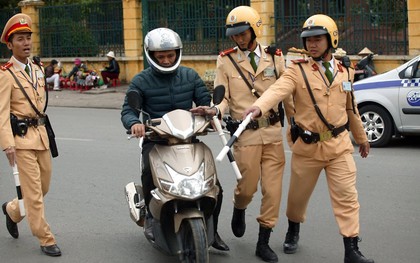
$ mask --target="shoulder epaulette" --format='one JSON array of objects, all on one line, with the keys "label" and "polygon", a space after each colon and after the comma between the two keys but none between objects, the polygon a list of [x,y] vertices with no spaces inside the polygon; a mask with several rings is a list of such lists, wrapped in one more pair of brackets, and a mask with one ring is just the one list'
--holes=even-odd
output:
[{"label": "shoulder epaulette", "polygon": [[227,54],[233,53],[237,51],[237,47],[234,47],[223,51],[218,54],[223,57],[224,56],[229,55]]},{"label": "shoulder epaulette", "polygon": [[282,56],[282,50],[278,48],[275,48],[275,50],[270,50],[270,47],[268,47],[264,49],[265,52],[269,54],[273,54],[277,56]]},{"label": "shoulder epaulette", "polygon": [[8,61],[7,63],[1,66],[1,69],[4,71],[11,67],[13,64],[11,61]]},{"label": "shoulder epaulette", "polygon": [[296,64],[303,63],[308,63],[308,60],[303,58],[302,59],[298,59],[292,60],[291,61]]}]

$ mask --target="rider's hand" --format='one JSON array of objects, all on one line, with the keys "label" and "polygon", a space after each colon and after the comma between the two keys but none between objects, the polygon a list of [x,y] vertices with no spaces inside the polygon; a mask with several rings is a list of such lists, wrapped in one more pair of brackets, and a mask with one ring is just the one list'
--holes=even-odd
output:
[{"label": "rider's hand", "polygon": [[261,111],[259,107],[255,106],[252,106],[248,108],[244,111],[242,118],[243,117],[244,120],[249,114],[250,113],[252,113],[251,118],[252,119],[253,119],[257,118],[261,116]]},{"label": "rider's hand", "polygon": [[200,106],[195,108],[190,109],[190,112],[197,116],[207,116],[211,117],[215,116],[218,112],[218,110],[214,107],[204,106]]},{"label": "rider's hand", "polygon": [[131,126],[131,132],[132,136],[134,136],[138,138],[139,137],[143,137],[145,134],[145,125],[140,123],[137,123]]}]

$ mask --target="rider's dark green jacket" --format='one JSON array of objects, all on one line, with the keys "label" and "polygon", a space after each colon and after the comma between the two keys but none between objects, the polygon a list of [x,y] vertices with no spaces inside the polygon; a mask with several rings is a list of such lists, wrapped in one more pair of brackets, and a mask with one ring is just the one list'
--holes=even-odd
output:
[{"label": "rider's dark green jacket", "polygon": [[[210,106],[211,96],[203,81],[195,70],[187,67],[180,66],[173,74],[166,74],[158,73],[150,67],[137,74],[132,80],[126,92],[133,90],[137,90],[142,97],[142,110],[150,114],[150,118],[159,118],[168,112],[177,109],[190,110],[193,106],[193,102],[197,106]],[[139,113],[132,109],[128,106],[127,95],[122,106],[121,121],[126,129],[130,129],[134,123],[139,123]],[[143,122],[146,117],[143,113]]]}]

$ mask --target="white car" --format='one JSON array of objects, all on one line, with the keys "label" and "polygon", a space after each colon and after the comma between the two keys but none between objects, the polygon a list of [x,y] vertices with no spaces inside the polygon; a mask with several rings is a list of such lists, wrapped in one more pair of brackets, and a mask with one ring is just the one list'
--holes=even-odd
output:
[{"label": "white car", "polygon": [[408,62],[390,71],[358,81],[353,84],[355,98],[368,139],[372,147],[379,147],[386,146],[390,141],[393,136],[410,135],[420,135],[420,56],[418,56]]}]

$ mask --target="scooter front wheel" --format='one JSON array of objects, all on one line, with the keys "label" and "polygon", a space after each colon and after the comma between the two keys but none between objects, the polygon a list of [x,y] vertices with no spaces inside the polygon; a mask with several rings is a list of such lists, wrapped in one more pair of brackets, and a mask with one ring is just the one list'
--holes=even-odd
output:
[{"label": "scooter front wheel", "polygon": [[208,245],[206,231],[202,219],[198,218],[191,218],[183,221],[180,228],[179,234],[181,238],[182,247],[182,251],[180,256],[181,262],[186,263],[208,263],[209,261]]}]

